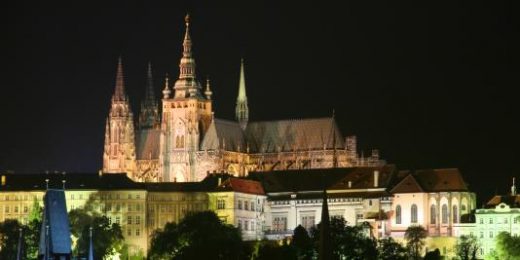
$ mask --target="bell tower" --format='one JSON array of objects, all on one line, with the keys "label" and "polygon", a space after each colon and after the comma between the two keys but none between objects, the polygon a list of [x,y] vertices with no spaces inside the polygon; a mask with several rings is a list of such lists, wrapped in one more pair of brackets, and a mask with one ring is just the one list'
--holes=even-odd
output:
[{"label": "bell tower", "polygon": [[134,177],[136,161],[135,147],[133,114],[131,111],[129,101],[124,88],[124,80],[122,62],[120,57],[119,59],[116,77],[115,91],[112,97],[109,115],[106,122],[105,139],[103,158],[103,173],[121,173],[125,172],[130,178]]},{"label": "bell tower", "polygon": [[211,121],[212,109],[212,105],[211,96],[207,92],[205,96],[201,93],[202,89],[200,82],[196,78],[196,64],[192,52],[192,42],[190,34],[190,16],[186,15],[185,19],[186,31],[183,43],[183,55],[180,61],[179,68],[179,76],[173,87],[174,93],[172,98],[170,87],[167,80],[163,91],[162,108],[162,117],[160,143],[160,155],[159,174],[162,175],[162,181],[175,181],[179,182],[194,181],[200,179],[195,175],[196,159],[196,153],[199,149],[200,140],[208,128]]}]

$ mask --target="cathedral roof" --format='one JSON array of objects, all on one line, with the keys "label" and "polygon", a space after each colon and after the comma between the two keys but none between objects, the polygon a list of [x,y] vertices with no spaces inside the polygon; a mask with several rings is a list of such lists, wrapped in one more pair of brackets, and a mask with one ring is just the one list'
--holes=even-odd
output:
[{"label": "cathedral roof", "polygon": [[202,141],[201,146],[201,150],[214,150],[225,147],[225,150],[232,151],[236,151],[239,146],[241,151],[245,151],[244,138],[244,134],[238,122],[220,119],[214,119],[210,126],[206,132]]},{"label": "cathedral roof", "polygon": [[159,159],[160,137],[160,129],[142,129],[137,131],[136,140],[136,159],[140,160]]},{"label": "cathedral roof", "polygon": [[250,122],[247,126],[246,131],[246,138],[251,151],[260,153],[284,151],[321,149],[325,148],[330,149],[334,148],[333,140],[336,139],[336,148],[340,149],[344,147],[343,139],[340,131],[335,122],[332,118],[313,118],[311,119],[285,120],[254,122]]}]

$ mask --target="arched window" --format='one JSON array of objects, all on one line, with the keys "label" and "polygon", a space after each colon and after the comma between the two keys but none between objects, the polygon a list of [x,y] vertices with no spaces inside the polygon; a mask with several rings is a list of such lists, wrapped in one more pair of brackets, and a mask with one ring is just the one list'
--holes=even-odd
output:
[{"label": "arched window", "polygon": [[435,204],[432,204],[430,208],[430,224],[436,224],[436,208]]},{"label": "arched window", "polygon": [[412,204],[411,209],[411,223],[417,223],[417,208],[416,204]]},{"label": "arched window", "polygon": [[458,207],[455,205],[453,205],[452,214],[453,212],[453,223],[458,223]]},{"label": "arched window", "polygon": [[179,148],[180,146],[180,137],[178,136],[176,136],[175,143],[175,148]]},{"label": "arched window", "polygon": [[180,146],[182,148],[183,148],[185,143],[184,134],[182,137],[181,135]]},{"label": "arched window", "polygon": [[442,224],[447,224],[448,222],[448,208],[446,204],[443,204],[442,207]]},{"label": "arched window", "polygon": [[466,211],[466,206],[467,205],[463,204],[461,206],[461,213],[465,213]]},{"label": "arched window", "polygon": [[398,205],[396,207],[396,224],[401,224],[401,207],[402,206]]}]

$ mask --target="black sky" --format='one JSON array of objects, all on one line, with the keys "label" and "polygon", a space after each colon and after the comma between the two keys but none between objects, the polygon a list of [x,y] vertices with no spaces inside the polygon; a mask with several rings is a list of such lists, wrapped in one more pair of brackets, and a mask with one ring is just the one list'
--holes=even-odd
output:
[{"label": "black sky", "polygon": [[403,169],[459,167],[481,201],[493,194],[507,192],[512,176],[520,177],[517,163],[519,144],[518,70],[518,13],[512,1],[480,3],[468,0],[427,3],[423,1],[389,1],[380,3],[371,1],[295,1],[291,4],[281,4],[276,1],[246,1],[218,5],[211,1],[107,1],[101,4],[88,1],[10,3],[5,7],[4,64],[3,88],[0,97],[1,115],[0,171],[41,172],[48,170],[94,172],[101,167],[104,125],[113,91],[117,56],[123,56],[127,90],[136,114],[139,102],[143,95],[147,61],[151,61],[155,75],[156,91],[159,96],[165,72],[177,77],[184,28],[183,17],[188,9],[192,15],[192,35],[199,78],[211,77],[216,117],[232,119],[237,91],[240,56],[244,56],[251,120],[260,120],[330,116],[334,107],[338,123],[344,134],[357,134],[360,147],[367,153],[373,148],[379,148],[383,158]]}]

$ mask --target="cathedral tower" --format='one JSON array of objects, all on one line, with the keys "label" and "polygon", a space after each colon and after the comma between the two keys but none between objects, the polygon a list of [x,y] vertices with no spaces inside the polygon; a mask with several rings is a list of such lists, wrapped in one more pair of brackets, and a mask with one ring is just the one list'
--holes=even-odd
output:
[{"label": "cathedral tower", "polygon": [[158,103],[155,97],[152,73],[151,63],[149,63],[148,66],[147,78],[145,95],[144,99],[141,104],[141,108],[139,118],[139,129],[146,129],[158,127],[160,121],[158,107]]},{"label": "cathedral tower", "polygon": [[187,14],[185,18],[186,31],[183,43],[183,55],[180,62],[179,68],[180,72],[174,86],[174,94],[171,98],[171,92],[167,82],[163,91],[162,108],[162,117],[160,143],[159,173],[162,177],[162,181],[179,181],[179,182],[196,180],[200,177],[195,175],[196,157],[196,153],[199,149],[200,140],[204,135],[211,121],[212,109],[211,95],[207,94],[211,91],[206,91],[206,97],[201,94],[202,89],[201,85],[196,78],[196,66],[192,51],[192,43],[190,33],[190,18]]},{"label": "cathedral tower", "polygon": [[244,71],[244,63],[242,58],[241,62],[240,77],[239,84],[239,88],[238,95],[236,103],[235,116],[241,127],[244,131],[247,126],[249,115],[248,105],[246,91]]},{"label": "cathedral tower", "polygon": [[103,173],[119,173],[126,172],[132,179],[135,172],[135,162],[136,158],[135,151],[135,147],[133,114],[131,111],[129,101],[124,88],[124,80],[122,62],[119,57],[115,87],[115,91],[112,97],[110,111],[106,123],[105,141],[103,159]]}]

